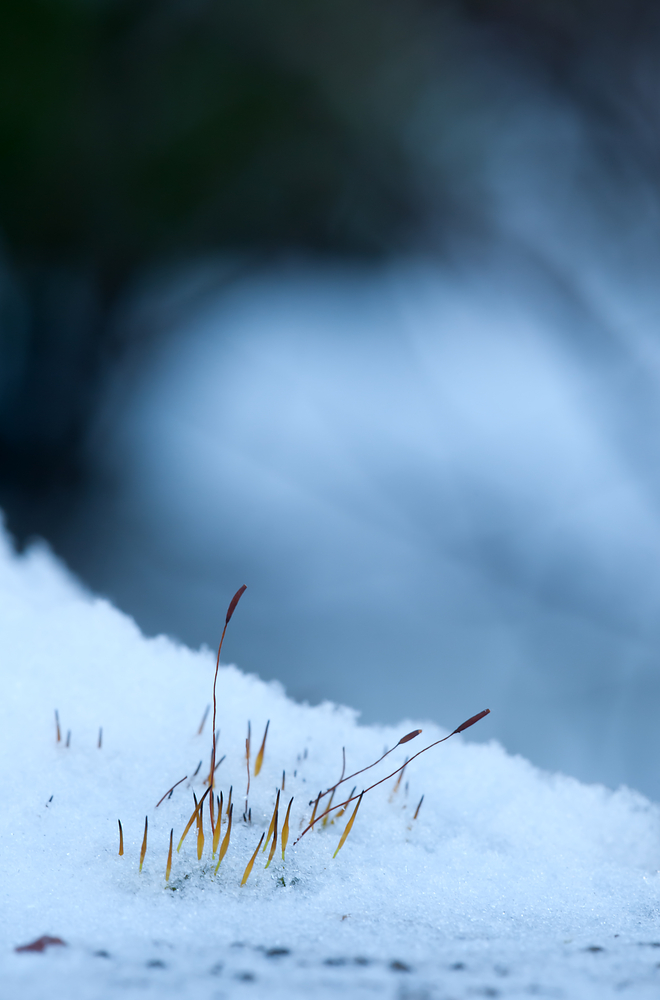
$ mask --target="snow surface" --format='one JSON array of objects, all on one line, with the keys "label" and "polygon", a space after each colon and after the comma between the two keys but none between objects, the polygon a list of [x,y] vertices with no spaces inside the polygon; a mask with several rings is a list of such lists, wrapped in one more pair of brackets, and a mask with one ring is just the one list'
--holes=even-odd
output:
[{"label": "snow surface", "polygon": [[[164,877],[170,828],[177,841],[193,809],[192,792],[202,793],[210,751],[210,721],[197,733],[212,687],[214,653],[195,652],[162,638],[146,640],[129,618],[84,592],[42,547],[17,558],[5,537],[0,542],[0,601],[3,684],[0,733],[5,764],[2,781],[2,998],[208,997],[387,996],[402,1000],[530,996],[601,998],[616,994],[655,998],[660,987],[660,815],[656,806],[634,791],[582,785],[572,778],[544,773],[498,746],[455,737],[412,762],[396,794],[393,779],[366,795],[352,831],[336,860],[332,856],[347,817],[292,844],[314,796],[338,779],[344,745],[349,772],[371,762],[417,724],[414,719],[393,727],[359,726],[355,712],[327,703],[314,707],[291,702],[280,686],[223,666],[219,678],[219,791],[233,785],[238,811],[230,848],[217,876],[213,875],[208,834],[201,863],[191,834],[175,857],[169,886]],[[239,885],[245,866],[269,821],[283,768],[286,772],[285,802],[293,794],[292,835],[284,864],[278,851],[268,871],[261,853],[246,886]],[[251,824],[239,819],[245,790],[244,743],[248,718],[252,725],[252,763],[267,721],[271,721],[263,769],[250,788]],[[368,774],[383,776],[447,731],[426,721],[423,734]],[[45,934],[67,942],[38,955],[13,950]],[[192,781],[186,780],[156,809],[156,801],[185,774],[191,776],[201,759],[204,763]],[[149,819],[148,849],[142,873],[138,864],[145,814]],[[477,691],[463,718],[484,708]],[[118,817],[125,833],[125,855],[118,856]],[[64,740],[56,744],[54,710],[58,708]],[[497,734],[497,719],[493,714],[479,724]],[[426,796],[417,821],[411,817],[422,792]],[[240,604],[227,635],[240,626]]]}]

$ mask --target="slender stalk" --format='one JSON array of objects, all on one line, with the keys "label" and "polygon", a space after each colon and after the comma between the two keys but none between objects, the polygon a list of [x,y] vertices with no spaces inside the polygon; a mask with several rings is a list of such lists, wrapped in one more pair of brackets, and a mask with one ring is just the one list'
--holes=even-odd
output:
[{"label": "slender stalk", "polygon": [[212,746],[211,767],[208,781],[210,786],[213,787],[215,769],[216,747],[216,715],[217,711],[216,696],[216,689],[220,658],[221,651],[228,624],[242,595],[246,589],[246,585],[242,585],[235,594],[230,603],[227,611],[226,618],[218,649],[214,678],[213,689],[213,727]]},{"label": "slender stalk", "polygon": [[161,804],[168,795],[172,793],[175,788],[184,781],[187,779],[187,775],[166,791],[166,792],[159,801],[156,805],[155,809]]},{"label": "slender stalk", "polygon": [[[417,757],[436,746],[473,725],[489,714],[491,710],[487,709],[467,720],[445,737],[438,740],[419,751],[415,754],[395,771],[364,789],[362,795],[395,776]],[[346,801],[338,804],[316,816],[316,808],[308,826],[304,829],[295,842],[297,844],[308,831],[331,811],[344,807],[354,800],[350,796]],[[383,759],[391,751],[387,751],[376,763]],[[411,736],[404,738],[399,742],[406,742]],[[414,735],[416,735],[421,731],[417,731]]]},{"label": "slender stalk", "polygon": [[248,733],[245,744],[246,748],[246,760],[247,776],[246,797],[244,815],[244,820],[247,821],[248,805],[250,786],[250,762],[251,740],[251,724],[248,720]]},{"label": "slender stalk", "polygon": [[310,822],[310,827],[314,825],[317,811],[320,800],[323,795],[320,791],[314,803],[314,806]]},{"label": "slender stalk", "polygon": [[328,805],[326,812],[326,815],[321,826],[324,827],[327,825],[329,812],[331,808],[335,793],[335,790],[333,790]]},{"label": "slender stalk", "polygon": [[[399,740],[397,744],[388,750],[379,758],[371,764],[344,778],[342,769],[342,776],[338,782],[322,793],[321,798],[323,798],[330,793],[332,793],[344,782],[350,780],[355,777],[374,767],[398,747],[417,737],[422,731],[420,728],[407,734]],[[344,768],[345,766],[345,757],[344,759]]]}]

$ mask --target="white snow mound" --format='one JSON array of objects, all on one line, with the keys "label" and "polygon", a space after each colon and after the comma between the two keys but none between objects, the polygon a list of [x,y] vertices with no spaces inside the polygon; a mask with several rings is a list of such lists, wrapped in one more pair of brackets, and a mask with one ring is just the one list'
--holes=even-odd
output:
[{"label": "white snow mound", "polygon": [[[165,638],[145,639],[130,618],[84,592],[41,546],[17,557],[4,536],[0,542],[2,804],[2,996],[88,998],[144,996],[145,990],[198,998],[239,996],[262,997],[383,995],[407,999],[537,995],[600,998],[631,989],[636,997],[656,996],[660,982],[660,816],[658,807],[630,789],[612,790],[541,772],[522,758],[509,756],[496,742],[478,745],[459,735],[412,761],[396,791],[394,777],[365,795],[353,828],[337,858],[332,857],[350,812],[293,843],[311,814],[310,800],[339,779],[345,746],[347,775],[371,763],[409,731],[421,725],[423,732],[376,767],[341,787],[358,791],[399,767],[406,757],[449,732],[423,720],[404,720],[398,727],[360,727],[355,711],[327,703],[314,707],[292,703],[279,686],[222,666],[218,681],[218,794],[233,787],[234,821],[230,846],[216,876],[206,807],[203,855],[198,862],[195,826],[177,854],[176,844],[205,786],[211,751],[211,716],[197,733],[212,691],[215,654],[191,651]],[[292,795],[291,834],[283,862],[279,843],[271,864],[261,851],[246,885],[240,885],[245,868],[270,820],[285,770],[278,824]],[[246,789],[245,739],[251,722],[251,772],[267,721],[271,720],[261,774],[250,779],[251,822],[242,821]],[[41,953],[14,950],[44,935],[63,940]],[[170,880],[164,879],[171,828],[175,847]],[[476,690],[474,703],[465,706],[465,718],[484,708]],[[145,815],[148,819],[147,852],[139,872]],[[497,719],[492,714],[478,724],[497,734]],[[123,824],[125,852],[118,856],[118,818]],[[160,796],[186,774],[187,778],[156,808]],[[240,627],[240,603],[227,634]],[[59,713],[62,740],[56,741],[55,708]],[[423,793],[418,819],[412,817]]]}]

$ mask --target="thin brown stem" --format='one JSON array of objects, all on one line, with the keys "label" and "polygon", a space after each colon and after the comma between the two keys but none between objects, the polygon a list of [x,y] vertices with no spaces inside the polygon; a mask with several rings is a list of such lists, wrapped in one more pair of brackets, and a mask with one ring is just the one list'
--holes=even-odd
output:
[{"label": "thin brown stem", "polygon": [[220,658],[221,651],[227,628],[227,623],[225,623],[219,644],[216,662],[213,686],[213,720],[211,766],[208,781],[210,786],[213,787],[214,776],[215,772],[216,742],[216,718],[217,712],[216,689]]},{"label": "thin brown stem", "polygon": [[[364,794],[374,788],[395,776],[417,757],[423,753],[470,727],[490,713],[490,709],[486,709],[466,721],[445,737],[438,740],[419,751],[393,772],[365,789],[361,794]],[[317,816],[313,815],[309,825],[304,829],[295,842],[294,847],[310,829],[332,811],[348,805],[354,799],[349,797],[346,801],[333,806]],[[391,751],[387,751],[376,763],[378,763]],[[409,741],[407,737],[402,739],[399,743]]]},{"label": "thin brown stem", "polygon": [[245,821],[248,811],[248,806],[250,786],[250,763],[251,741],[251,724],[248,720],[248,734],[245,742],[246,752],[247,783],[246,790],[246,797],[244,815],[244,819]]},{"label": "thin brown stem", "polygon": [[423,730],[419,729],[407,734],[399,740],[397,744],[388,750],[379,758],[371,764],[346,777],[342,776],[338,782],[322,793],[321,798],[323,798],[330,793],[332,793],[344,782],[350,780],[355,777],[374,767],[382,761],[387,756],[401,745],[410,741],[420,734]]},{"label": "thin brown stem", "polygon": [[176,787],[187,779],[187,775],[166,791],[166,792],[159,801],[156,805],[156,809],[162,803],[167,796],[171,794]]},{"label": "thin brown stem", "polygon": [[216,695],[216,689],[220,658],[221,651],[228,624],[242,595],[246,589],[246,585],[242,585],[232,598],[227,611],[226,618],[218,649],[214,678],[213,689],[213,727],[212,746],[211,767],[208,781],[210,786],[213,787],[215,768],[216,746],[216,716],[217,712]]}]

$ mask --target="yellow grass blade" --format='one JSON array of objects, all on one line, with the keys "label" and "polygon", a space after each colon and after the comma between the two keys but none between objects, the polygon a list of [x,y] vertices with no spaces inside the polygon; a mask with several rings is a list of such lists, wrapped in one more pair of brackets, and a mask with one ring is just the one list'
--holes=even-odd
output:
[{"label": "yellow grass blade", "polygon": [[254,777],[258,776],[262,767],[264,757],[266,741],[269,727],[269,719],[268,721],[265,730],[261,746],[255,762],[254,773]]},{"label": "yellow grass blade", "polygon": [[221,791],[218,801],[218,816],[213,835],[212,850],[212,856],[215,856],[218,846],[221,832],[222,824],[223,800],[223,795]]},{"label": "yellow grass blade", "polygon": [[166,875],[165,873],[166,882],[169,881],[170,876],[171,872],[172,862],[173,838],[173,829],[172,827],[170,835],[169,849],[166,867]]},{"label": "yellow grass blade", "polygon": [[250,875],[256,858],[262,843],[265,835],[262,833],[260,840],[255,851],[247,865],[241,881],[241,886],[245,885]]},{"label": "yellow grass blade", "polygon": [[224,838],[220,849],[219,858],[215,871],[216,874],[227,851],[229,845],[232,827],[233,809],[233,804],[230,809],[228,823],[228,828]]},{"label": "yellow grass blade", "polygon": [[278,815],[276,810],[274,821],[274,831],[271,849],[269,855],[267,863],[265,866],[265,870],[269,867],[273,858],[275,852],[277,840],[278,822]]},{"label": "yellow grass blade", "polygon": [[288,806],[282,830],[281,837],[282,860],[285,861],[285,853],[289,836],[289,820],[292,802],[294,801],[292,796]]},{"label": "yellow grass blade", "polygon": [[206,796],[212,789],[209,787],[198,804],[195,796],[196,807],[185,828],[177,848],[177,852],[180,851],[182,844],[194,822],[197,820],[198,812],[203,803]]},{"label": "yellow grass blade", "polygon": [[314,806],[309,826],[313,826],[315,820],[316,814],[322,793],[320,791],[314,803]]},{"label": "yellow grass blade", "polygon": [[326,814],[321,825],[323,828],[327,825],[329,817],[329,813],[332,807],[332,803],[334,798],[336,789],[333,789],[329,802],[325,810]]},{"label": "yellow grass blade", "polygon": [[143,840],[141,848],[139,868],[140,873],[142,870],[143,864],[146,853],[147,847],[148,817],[145,817],[145,827]]},{"label": "yellow grass blade", "polygon": [[333,856],[333,860],[337,854],[344,844],[350,832],[357,814],[364,792],[363,790],[359,798],[354,811],[348,822],[342,835],[337,848]]},{"label": "yellow grass blade", "polygon": [[197,824],[198,828],[197,841],[197,854],[198,860],[201,860],[204,844],[203,819],[203,809],[200,807],[197,812],[198,816]]},{"label": "yellow grass blade", "polygon": [[275,821],[276,823],[276,815],[278,811],[279,804],[280,798],[280,790],[278,790],[274,809],[268,830],[263,850],[265,852],[273,832]]}]

